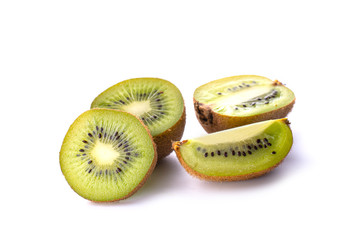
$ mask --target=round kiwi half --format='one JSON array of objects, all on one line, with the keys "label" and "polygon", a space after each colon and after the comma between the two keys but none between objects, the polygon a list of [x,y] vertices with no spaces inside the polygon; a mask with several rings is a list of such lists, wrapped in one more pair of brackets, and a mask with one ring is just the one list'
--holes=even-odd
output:
[{"label": "round kiwi half", "polygon": [[203,128],[209,133],[223,130],[257,122],[272,119],[284,118],[291,111],[295,101],[295,96],[292,91],[277,80],[273,81],[264,77],[253,75],[241,75],[221,79],[213,81],[199,87],[195,90],[193,99],[195,111],[198,119]]},{"label": "round kiwi half", "polygon": [[249,179],[260,176],[268,172],[280,164],[290,150],[293,142],[292,133],[289,127],[289,123],[287,119],[279,119],[275,120],[269,120],[231,129],[226,130],[201,137],[174,143],[173,147],[182,166],[191,174],[202,179],[217,181],[232,181]]},{"label": "round kiwi half", "polygon": [[157,160],[155,145],[148,130],[137,117],[129,113],[119,111],[104,109],[92,109],[80,115],[74,122],[69,129],[63,142],[60,153],[60,164],[62,172],[72,189],[81,196],[89,200],[102,202],[105,201],[113,201],[127,198],[136,192],[144,183],[153,170]]},{"label": "round kiwi half", "polygon": [[157,146],[157,151],[159,159],[164,157],[171,153],[172,149],[171,147],[172,141],[178,141],[182,137],[185,125],[185,108],[182,95],[177,87],[168,81],[157,78],[136,78],[123,81],[109,88],[96,97],[92,103],[90,108],[104,108],[122,110],[133,114],[139,117],[149,129]]}]

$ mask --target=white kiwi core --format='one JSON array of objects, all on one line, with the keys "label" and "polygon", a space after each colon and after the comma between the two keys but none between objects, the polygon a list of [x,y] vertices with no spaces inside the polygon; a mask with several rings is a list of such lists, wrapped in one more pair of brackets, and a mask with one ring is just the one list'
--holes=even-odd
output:
[{"label": "white kiwi core", "polygon": [[151,111],[150,99],[145,101],[136,101],[132,102],[129,104],[122,107],[122,111],[123,110],[127,112],[131,113],[137,116],[141,116],[141,115],[150,111]]},{"label": "white kiwi core", "polygon": [[196,138],[191,141],[195,142],[198,142],[207,145],[214,145],[227,143],[232,142],[240,142],[254,137],[261,134],[263,132],[271,125],[273,124],[273,121],[264,121],[266,122],[261,122],[246,126],[247,127],[241,127],[233,129],[229,129],[221,132],[211,134],[201,137]]},{"label": "white kiwi core", "polygon": [[104,166],[111,165],[119,156],[120,155],[118,151],[115,150],[111,144],[108,144],[97,141],[94,147],[91,151],[91,155],[92,155],[97,164]]}]

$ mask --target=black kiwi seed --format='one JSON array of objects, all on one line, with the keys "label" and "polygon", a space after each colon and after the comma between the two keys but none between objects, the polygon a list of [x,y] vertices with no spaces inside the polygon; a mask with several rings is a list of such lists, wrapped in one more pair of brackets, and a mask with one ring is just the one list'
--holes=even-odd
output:
[{"label": "black kiwi seed", "polygon": [[250,155],[253,153],[249,150],[248,153]]},{"label": "black kiwi seed", "polygon": [[253,102],[252,101],[251,106],[255,106],[256,104],[257,103]]},{"label": "black kiwi seed", "polygon": [[238,156],[241,156],[241,152],[239,150],[238,152]]},{"label": "black kiwi seed", "polygon": [[87,144],[89,143],[85,140],[82,141],[82,142]]},{"label": "black kiwi seed", "polygon": [[227,157],[228,155],[227,151],[226,153],[225,151],[224,156]]},{"label": "black kiwi seed", "polygon": [[217,154],[220,155],[221,155],[221,153],[218,149]]},{"label": "black kiwi seed", "polygon": [[87,164],[91,164],[92,162],[92,160],[91,160],[87,162],[89,163]]},{"label": "black kiwi seed", "polygon": [[265,104],[269,104],[269,101],[266,101]]},{"label": "black kiwi seed", "polygon": [[267,145],[269,146],[273,145],[272,144],[268,142]]},{"label": "black kiwi seed", "polygon": [[246,156],[246,153],[244,151],[242,152],[243,156]]},{"label": "black kiwi seed", "polygon": [[208,155],[207,151],[204,155],[206,158]]},{"label": "black kiwi seed", "polygon": [[263,147],[260,143],[258,146],[259,148],[263,148]]},{"label": "black kiwi seed", "polygon": [[253,148],[249,145],[247,145],[247,148],[250,150]]},{"label": "black kiwi seed", "polygon": [[235,110],[238,110],[240,108],[236,107],[235,106]]},{"label": "black kiwi seed", "polygon": [[220,92],[217,93],[218,95],[222,95],[222,93]]},{"label": "black kiwi seed", "polygon": [[262,141],[259,139],[257,139],[257,143],[260,143]]},{"label": "black kiwi seed", "polygon": [[88,133],[89,138],[90,137],[92,137],[94,136],[90,133]]},{"label": "black kiwi seed", "polygon": [[246,104],[241,105],[244,107],[246,107]]},{"label": "black kiwi seed", "polygon": [[78,150],[81,152],[82,152],[86,151],[83,149]]},{"label": "black kiwi seed", "polygon": [[263,139],[265,143],[268,143],[268,139],[266,138]]},{"label": "black kiwi seed", "polygon": [[102,137],[101,133],[99,133],[98,136],[100,139]]},{"label": "black kiwi seed", "polygon": [[276,154],[275,150],[274,152],[273,150],[272,154]]},{"label": "black kiwi seed", "polygon": [[235,153],[236,154],[234,150],[232,152],[233,157],[234,155],[235,157]]},{"label": "black kiwi seed", "polygon": [[99,131],[99,127],[97,126],[96,125],[96,130]]},{"label": "black kiwi seed", "polygon": [[160,101],[160,99],[156,99],[156,101]]},{"label": "black kiwi seed", "polygon": [[214,157],[215,153],[214,155],[214,152],[211,152],[211,156]]},{"label": "black kiwi seed", "polygon": [[254,149],[257,150],[258,149],[257,146],[254,146]]}]

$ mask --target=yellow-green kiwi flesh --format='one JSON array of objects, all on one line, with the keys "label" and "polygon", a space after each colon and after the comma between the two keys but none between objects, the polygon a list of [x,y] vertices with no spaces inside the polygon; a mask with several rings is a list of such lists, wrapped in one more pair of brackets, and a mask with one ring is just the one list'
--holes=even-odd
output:
[{"label": "yellow-green kiwi flesh", "polygon": [[91,108],[99,108],[114,109],[129,112],[139,117],[149,129],[157,146],[158,159],[164,158],[172,152],[171,141],[177,141],[181,139],[184,130],[186,117],[184,101],[181,93],[175,85],[166,80],[158,78],[135,78],[120,82],[109,88],[104,91],[95,98],[91,104]]},{"label": "yellow-green kiwi flesh", "polygon": [[271,119],[285,118],[292,109],[295,102],[295,96],[292,91],[277,80],[273,81],[264,77],[253,75],[241,75],[221,79],[210,82],[199,87],[194,91],[193,101],[196,115],[199,122],[206,131],[210,133]]},{"label": "yellow-green kiwi flesh", "polygon": [[92,109],[85,112],[78,117],[70,127],[64,139],[60,153],[60,164],[63,175],[72,189],[78,194],[86,199],[97,202],[104,202],[115,201],[128,198],[136,192],[145,182],[152,172],[157,161],[156,147],[153,141],[150,133],[146,126],[135,116],[129,113],[107,109]]},{"label": "yellow-green kiwi flesh", "polygon": [[269,120],[231,129],[226,130],[196,138],[173,143],[173,147],[180,162],[187,172],[201,179],[215,181],[231,181],[244,180],[260,176],[270,171],[280,164],[290,151],[293,141],[292,133],[287,118],[281,119]]}]

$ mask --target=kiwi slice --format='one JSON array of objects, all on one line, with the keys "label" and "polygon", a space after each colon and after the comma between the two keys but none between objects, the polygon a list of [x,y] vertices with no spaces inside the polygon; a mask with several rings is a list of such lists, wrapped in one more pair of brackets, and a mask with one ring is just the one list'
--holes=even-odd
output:
[{"label": "kiwi slice", "polygon": [[96,97],[92,103],[90,108],[104,108],[122,110],[133,114],[140,118],[149,129],[157,146],[157,151],[159,159],[164,157],[171,153],[172,149],[171,145],[173,141],[180,140],[183,134],[185,123],[185,108],[182,95],[177,87],[168,81],[157,78],[136,78],[123,81],[109,88]]},{"label": "kiwi slice", "polygon": [[295,102],[295,96],[293,92],[277,80],[273,81],[264,77],[253,75],[241,75],[221,79],[213,81],[199,87],[195,90],[193,99],[196,114],[199,121],[203,128],[209,133],[215,132],[256,122],[272,119],[284,118],[291,110]]},{"label": "kiwi slice", "polygon": [[173,147],[182,166],[191,174],[202,179],[218,181],[227,181],[244,180],[263,175],[277,166],[286,156],[291,148],[293,140],[288,120],[284,118],[285,119],[269,120],[206,135],[201,137],[174,143]]},{"label": "kiwi slice", "polygon": [[129,113],[119,111],[104,109],[92,109],[80,115],[71,126],[68,131],[63,142],[60,153],[60,164],[62,172],[72,189],[81,196],[89,200],[101,202],[106,201],[113,201],[127,198],[136,192],[144,183],[153,170],[157,160],[155,145],[148,130],[137,117]]}]

